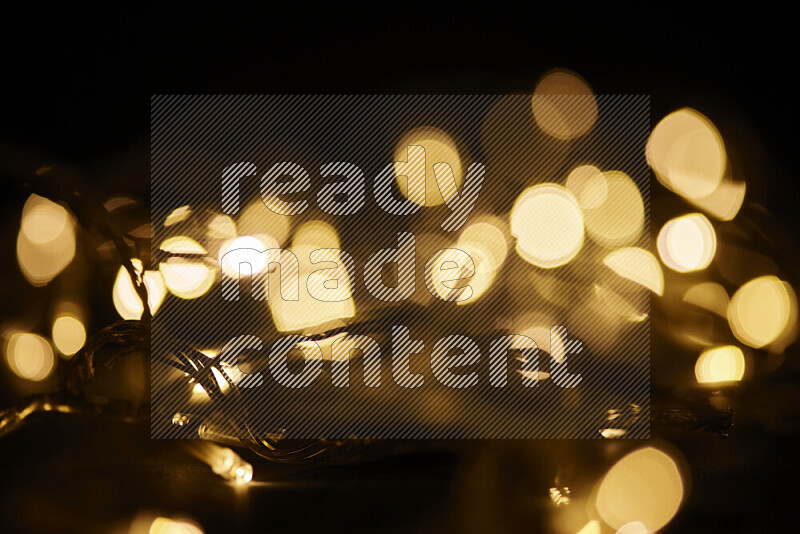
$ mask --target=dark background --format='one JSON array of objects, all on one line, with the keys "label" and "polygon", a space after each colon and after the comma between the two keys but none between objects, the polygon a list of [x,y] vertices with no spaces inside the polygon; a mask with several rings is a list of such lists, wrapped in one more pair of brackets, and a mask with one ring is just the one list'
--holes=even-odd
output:
[{"label": "dark background", "polygon": [[[96,168],[129,152],[146,153],[150,95],[164,93],[498,93],[531,90],[545,70],[568,67],[584,77],[597,93],[651,94],[653,122],[681,106],[692,106],[711,118],[741,160],[748,183],[748,200],[763,204],[796,244],[800,227],[795,223],[798,187],[793,175],[799,114],[796,102],[796,25],[790,14],[760,6],[704,8],[697,3],[654,12],[642,7],[615,9],[599,6],[562,5],[560,10],[533,4],[500,12],[491,4],[461,4],[439,11],[426,4],[384,4],[380,12],[367,13],[350,6],[297,5],[297,12],[239,7],[172,5],[147,6],[127,3],[80,9],[32,4],[13,16],[7,12],[0,32],[2,105],[0,143],[46,155],[49,160],[80,168]],[[333,531],[428,531],[458,528],[492,502],[487,490],[457,467],[462,458],[480,457],[480,444],[464,444],[465,454],[440,453],[389,460],[339,471],[289,476],[304,483],[299,488],[257,487],[246,504],[214,486],[214,477],[162,444],[148,443],[147,428],[82,421],[72,424],[48,415],[0,443],[3,506],[0,523],[49,530],[102,531],[113,518],[127,517],[144,507],[183,511],[196,516],[209,532],[224,531],[230,516],[234,526],[259,531],[302,530],[304,526]],[[680,448],[692,468],[693,484],[690,501],[668,527],[667,531],[759,531],[777,527],[793,513],[793,485],[797,479],[797,365],[768,395],[759,392],[757,408],[737,420],[737,431],[725,441],[713,434],[653,429]],[[99,172],[88,175],[98,188],[129,189],[147,195],[147,159],[137,158],[113,177]],[[509,527],[510,531],[542,529],[535,510],[525,510],[525,523]],[[536,453],[564,446],[543,441],[530,446]],[[517,487],[513,473],[502,473],[500,486]],[[55,495],[64,495],[61,506],[53,506]]]}]

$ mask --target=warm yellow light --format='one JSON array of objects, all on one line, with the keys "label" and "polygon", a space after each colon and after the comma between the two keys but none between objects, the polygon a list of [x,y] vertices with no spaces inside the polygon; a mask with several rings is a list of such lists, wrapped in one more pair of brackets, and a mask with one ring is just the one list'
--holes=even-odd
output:
[{"label": "warm yellow light", "polygon": [[228,239],[236,237],[237,233],[237,229],[236,224],[231,217],[224,215],[217,215],[208,223],[207,237],[215,239]]},{"label": "warm yellow light", "polygon": [[191,209],[189,205],[184,205],[172,211],[165,219],[164,226],[170,226],[176,224],[185,220],[191,213]]},{"label": "warm yellow light", "polygon": [[239,235],[246,235],[259,236],[265,233],[271,237],[263,242],[273,241],[279,244],[283,244],[289,236],[291,217],[275,213],[267,208],[262,198],[257,198],[249,204],[243,209],[236,222]]},{"label": "warm yellow light", "polygon": [[740,381],[744,375],[745,369],[745,361],[744,356],[740,348],[732,345],[727,345],[708,349],[702,352],[697,361],[695,368],[695,375],[699,383],[711,383]]},{"label": "warm yellow light", "polygon": [[171,519],[164,517],[158,517],[153,520],[146,534],[203,534],[204,531],[196,524],[187,520]]},{"label": "warm yellow light", "polygon": [[195,240],[187,236],[175,236],[166,239],[160,246],[160,249],[166,252],[177,254],[206,254],[207,252],[203,246]]},{"label": "warm yellow light", "polygon": [[678,194],[689,199],[697,199],[711,195],[719,186],[723,179],[727,164],[727,157],[723,141],[718,131],[707,118],[695,110],[684,108],[673,113],[661,120],[651,133],[646,148],[647,161],[663,185]]},{"label": "warm yellow light", "polygon": [[627,523],[621,527],[616,531],[616,534],[650,534],[650,532],[647,528],[645,524],[639,521],[632,521],[634,522]]},{"label": "warm yellow light", "polygon": [[31,195],[26,202],[23,211],[21,227],[17,239],[16,252],[20,269],[28,282],[35,286],[46,285],[69,265],[74,257],[76,248],[74,220],[64,207],[36,195]]},{"label": "warm yellow light", "polygon": [[[460,157],[454,141],[447,133],[439,129],[427,126],[414,129],[405,135],[397,145],[394,154],[395,162],[405,162],[408,157],[408,146],[422,146],[425,150],[425,199],[424,206],[436,206],[441,204],[456,193],[449,194],[447,198],[443,198],[433,170],[434,163],[446,163],[450,165],[457,187],[460,187],[463,181],[463,175]],[[408,198],[408,183],[406,178],[399,174],[395,178],[402,195]]]},{"label": "warm yellow light", "polygon": [[725,289],[719,284],[712,282],[705,282],[690,287],[683,296],[683,301],[705,310],[710,311],[722,317],[727,317],[727,312],[729,304],[729,297]]},{"label": "warm yellow light", "polygon": [[604,258],[603,263],[619,275],[643,286],[658,295],[663,295],[664,283],[663,274],[657,260],[650,252],[639,248],[629,247],[612,251]]},{"label": "warm yellow light", "polygon": [[689,272],[703,269],[709,265],[716,252],[717,242],[715,232],[711,224],[704,215],[697,213],[692,213],[672,219],[663,226],[657,238],[657,246],[660,257],[666,266],[678,272]]},{"label": "warm yellow light", "polygon": [[331,248],[340,248],[340,243],[338,233],[333,226],[323,221],[313,220],[304,223],[297,229],[293,237],[293,246],[299,246],[297,245],[312,247],[316,249]]},{"label": "warm yellow light", "polygon": [[[322,221],[309,221],[298,228],[293,237],[291,250],[296,256],[298,260],[300,282],[298,300],[294,301],[286,300],[280,294],[277,276],[271,284],[268,303],[272,317],[277,329],[282,332],[307,329],[345,318],[353,317],[355,313],[355,305],[352,296],[353,283],[338,255],[332,256],[329,261],[313,265],[310,260],[310,254],[318,249],[339,247],[339,237],[334,227]],[[312,272],[322,269],[329,270],[326,274],[337,280],[338,287],[342,290],[341,301],[322,301],[315,298],[308,292],[308,278]],[[290,275],[288,271],[280,276]],[[336,262],[337,267],[331,262]]]},{"label": "warm yellow light", "polygon": [[691,203],[717,219],[724,221],[732,220],[738,213],[743,203],[746,192],[746,183],[742,181],[740,182],[734,182],[728,179],[724,179],[713,193],[707,196],[693,199],[687,199]]},{"label": "warm yellow light", "polygon": [[31,195],[24,205],[21,226],[22,231],[30,242],[39,245],[51,242],[57,238],[70,226],[74,224],[71,216],[65,208],[58,204],[37,195]]},{"label": "warm yellow light", "polygon": [[550,136],[563,140],[569,140],[582,136],[592,128],[596,121],[598,113],[597,104],[592,91],[586,82],[574,74],[563,71],[555,71],[544,76],[537,85],[534,91],[532,99],[532,108],[534,117],[538,126]]},{"label": "warm yellow light", "polygon": [[580,205],[584,209],[588,209],[597,208],[605,202],[607,195],[607,185],[599,169],[591,165],[584,165],[575,168],[571,171],[566,180],[565,186],[577,199]]},{"label": "warm yellow light", "polygon": [[793,290],[790,285],[774,276],[763,276],[749,281],[739,288],[733,296],[728,309],[728,321],[733,333],[739,341],[755,348],[761,348],[778,340],[788,331],[793,329],[797,314],[797,305]]},{"label": "warm yellow light", "polygon": [[607,473],[601,482],[597,491],[595,504],[600,517],[612,528],[617,529],[634,521],[642,522],[649,531],[656,531],[668,523],[679,509],[683,496],[683,484],[678,467],[670,457],[658,449],[647,447],[630,453],[617,462]]},{"label": "warm yellow light", "polygon": [[48,377],[54,368],[55,360],[52,348],[49,342],[38,334],[15,332],[8,337],[6,345],[6,361],[12,372],[21,378],[33,381],[41,381]]},{"label": "warm yellow light", "polygon": [[[120,267],[112,291],[112,299],[117,311],[123,319],[140,319],[144,309],[140,299],[128,274],[124,267]],[[143,277],[144,282],[148,295],[148,307],[153,315],[157,312],[167,292],[163,277],[159,271],[145,271]],[[141,261],[133,258],[132,262],[136,271],[141,273],[143,268]]]},{"label": "warm yellow light", "polygon": [[217,277],[217,270],[203,261],[196,261],[180,258],[172,258],[160,263],[159,268],[167,288],[173,295],[183,299],[194,299],[205,295],[212,286]]},{"label": "warm yellow light", "polygon": [[242,236],[229,241],[223,244],[220,248],[219,257],[223,274],[229,277],[238,277],[240,274],[240,263],[249,263],[252,272],[248,273],[246,269],[242,271],[241,275],[261,273],[267,266],[267,256],[263,253],[269,249],[277,248],[277,242],[273,242],[265,243],[261,240],[252,236]]},{"label": "warm yellow light", "polygon": [[584,217],[587,233],[592,240],[605,247],[616,247],[634,244],[642,232],[644,225],[644,204],[639,190],[635,182],[623,172],[609,171],[591,176],[581,191],[581,204],[584,208]]},{"label": "warm yellow light", "polygon": [[508,249],[505,233],[501,227],[501,222],[487,219],[473,223],[465,228],[459,237],[456,247],[471,255],[471,249],[479,249],[476,255],[480,257],[480,261],[476,259],[476,271],[483,272],[480,270],[493,271],[499,269],[506,257]]},{"label": "warm yellow light", "polygon": [[645,320],[649,314],[639,309],[627,299],[615,291],[599,284],[594,284],[593,288],[596,296],[602,304],[604,309],[611,314],[615,315],[627,321],[636,323]]},{"label": "warm yellow light", "polygon": [[561,186],[554,184],[541,184],[524,190],[517,199],[511,211],[511,234],[517,238],[516,250],[521,257],[533,265],[544,268],[553,268],[566,264],[576,256],[583,245],[584,231],[584,223],[579,204],[573,195]]},{"label": "warm yellow light", "polygon": [[52,334],[53,342],[57,349],[65,356],[71,356],[80,350],[83,346],[86,340],[86,333],[85,328],[80,319],[70,314],[61,314],[54,320],[52,328]]}]

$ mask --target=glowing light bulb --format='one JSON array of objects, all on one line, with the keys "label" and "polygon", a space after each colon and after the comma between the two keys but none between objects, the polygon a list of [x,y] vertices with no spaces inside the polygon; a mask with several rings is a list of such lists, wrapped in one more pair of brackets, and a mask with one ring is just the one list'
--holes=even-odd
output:
[{"label": "glowing light bulb", "polygon": [[660,231],[657,240],[657,247],[660,256],[665,265],[678,272],[687,272],[701,270],[710,264],[716,252],[717,242],[715,232],[711,224],[704,215],[697,213],[692,213],[675,218],[667,222]]},{"label": "glowing light bulb", "polygon": [[511,211],[511,234],[517,238],[516,250],[521,257],[533,265],[544,268],[554,268],[570,262],[578,253],[583,245],[584,229],[584,222],[580,207],[574,196],[563,187],[555,184],[541,184],[527,189],[518,197]]},{"label": "glowing light bulb", "polygon": [[84,325],[76,316],[69,314],[61,314],[53,321],[52,332],[52,338],[54,344],[61,354],[68,356],[72,356],[82,348],[86,340],[86,331]]},{"label": "glowing light bulb", "polygon": [[617,529],[633,521],[642,522],[650,532],[658,530],[668,523],[679,509],[683,496],[683,482],[677,464],[667,454],[653,447],[646,447],[632,452],[621,459],[606,473],[597,490],[595,504],[600,517],[612,528]]},{"label": "glowing light bulb", "polygon": [[744,356],[740,348],[732,345],[727,345],[708,349],[702,352],[696,363],[695,370],[696,379],[700,383],[714,383],[740,381],[744,375],[745,369],[745,361]]},{"label": "glowing light bulb", "polygon": [[12,372],[21,378],[33,381],[42,381],[50,375],[55,365],[55,360],[52,348],[49,342],[41,336],[31,333],[13,332],[7,339],[5,354],[7,363]]},{"label": "glowing light bulb", "polygon": [[751,347],[760,348],[779,340],[787,331],[791,331],[795,326],[797,314],[797,302],[791,286],[774,276],[763,276],[751,280],[738,289],[731,299],[727,314],[730,327],[736,338]]}]

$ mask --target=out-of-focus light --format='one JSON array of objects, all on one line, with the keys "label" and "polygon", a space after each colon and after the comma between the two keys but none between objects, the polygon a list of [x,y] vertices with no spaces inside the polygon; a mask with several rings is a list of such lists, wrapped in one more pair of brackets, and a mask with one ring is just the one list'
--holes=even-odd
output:
[{"label": "out-of-focus light", "polygon": [[602,534],[601,526],[598,520],[591,520],[578,531],[577,534]]},{"label": "out-of-focus light", "polygon": [[28,282],[35,286],[46,285],[69,265],[74,257],[76,248],[74,217],[63,207],[38,195],[31,195],[26,202],[23,211],[21,227],[17,239],[16,253],[20,269]]},{"label": "out-of-focus light", "polygon": [[140,513],[135,517],[127,531],[128,534],[203,534],[203,529],[195,522],[188,518],[178,516],[170,518],[147,513]]},{"label": "out-of-focus light", "polygon": [[637,323],[643,321],[648,317],[648,313],[638,309],[635,305],[615,291],[599,284],[594,284],[593,287],[595,294],[602,303],[604,308],[613,314],[629,322]]},{"label": "out-of-focus light", "polygon": [[67,228],[73,224],[72,218],[68,211],[60,205],[37,195],[31,195],[24,205],[21,226],[22,231],[31,243],[39,245],[51,242],[60,236]]},{"label": "out-of-focus light", "polygon": [[[269,243],[265,243],[253,236],[243,236],[234,239],[224,244],[220,249],[219,257],[223,274],[229,277],[238,277],[240,274],[240,263],[248,263],[251,267],[253,275],[262,272],[267,266],[267,257],[263,252],[269,249],[277,248],[277,243],[273,242]],[[245,270],[242,274],[246,274]]]},{"label": "out-of-focus light", "polygon": [[621,527],[616,531],[616,534],[650,534],[650,532],[647,528],[645,524],[639,521],[632,521],[634,522],[627,523]]},{"label": "out-of-focus light", "polygon": [[608,171],[593,176],[582,189],[581,202],[584,207],[584,217],[587,233],[592,240],[604,247],[616,247],[634,244],[642,232],[644,225],[644,205],[641,194],[635,182],[625,173],[618,171]]},{"label": "out-of-focus light", "polygon": [[191,207],[188,205],[184,205],[172,211],[165,219],[164,226],[170,226],[176,224],[185,220],[191,213]]},{"label": "out-of-focus light", "polygon": [[534,117],[538,126],[550,136],[563,140],[570,140],[586,134],[594,125],[598,116],[597,104],[592,91],[586,82],[575,74],[563,71],[555,71],[544,76],[537,85],[534,91],[532,99],[532,108]]},{"label": "out-of-focus light", "polygon": [[565,186],[576,197],[582,209],[591,209],[599,207],[606,200],[607,192],[607,185],[602,175],[602,171],[591,165],[582,165],[572,170],[566,179]]},{"label": "out-of-focus light", "polygon": [[53,343],[60,353],[66,356],[72,356],[82,348],[86,340],[86,330],[81,320],[77,317],[73,315],[65,313],[57,316],[54,321],[52,327],[52,335]]},{"label": "out-of-focus light", "polygon": [[206,254],[207,252],[203,246],[195,240],[187,236],[172,236],[160,244],[160,249],[166,252],[177,254]]},{"label": "out-of-focus light", "polygon": [[716,252],[717,242],[716,235],[713,227],[704,215],[697,213],[692,213],[672,219],[663,226],[657,238],[657,246],[660,257],[666,266],[678,272],[689,272],[703,269],[708,266],[713,259]]},{"label": "out-of-focus light", "polygon": [[624,429],[614,428],[605,428],[599,430],[600,434],[606,439],[618,439],[624,436],[628,432]]},{"label": "out-of-focus light", "polygon": [[340,242],[338,233],[333,226],[323,221],[313,220],[304,223],[297,229],[293,237],[293,245],[300,246],[312,247],[316,249],[331,248],[340,248]]},{"label": "out-of-focus light", "polygon": [[744,356],[740,348],[732,345],[727,345],[707,349],[702,352],[696,363],[695,370],[695,375],[699,383],[712,383],[740,381],[744,375],[745,369],[745,361]]},{"label": "out-of-focus light", "polygon": [[[117,311],[123,319],[140,319],[144,309],[141,301],[125,267],[120,267],[112,291],[112,299]],[[155,314],[162,303],[167,291],[162,274],[158,271],[145,271],[143,277],[148,296],[148,304],[151,314]],[[132,263],[136,271],[141,273],[143,268],[141,260],[133,258]]]},{"label": "out-of-focus light", "polygon": [[[311,251],[327,248],[339,248],[339,238],[336,229],[329,224],[322,221],[308,221],[297,229],[292,239],[291,250],[296,256],[298,260],[300,280],[307,280],[299,286],[298,301],[284,300],[280,295],[277,280],[269,286],[271,294],[268,301],[271,314],[277,329],[281,332],[308,329],[355,315],[355,304],[352,295],[353,283],[339,255],[332,255],[328,261],[315,265],[310,262]],[[311,296],[308,291],[308,277],[314,272],[321,272],[320,266],[327,265],[331,266],[322,273],[337,281],[337,287],[341,290],[340,297],[344,300],[336,301],[321,301]]]},{"label": "out-of-focus light", "polygon": [[31,333],[14,332],[8,336],[5,353],[7,363],[12,372],[21,378],[33,381],[42,381],[50,375],[55,365],[55,360],[52,348],[49,342],[41,336]]},{"label": "out-of-focus light", "polygon": [[192,443],[188,444],[189,450],[193,455],[210,466],[213,472],[225,479],[239,485],[245,485],[251,482],[253,475],[253,466],[244,460],[232,450],[226,447],[210,443]]},{"label": "out-of-focus light", "polygon": [[612,251],[603,259],[603,263],[620,276],[642,285],[657,295],[663,295],[664,285],[663,273],[657,260],[650,252],[639,248],[629,247]]},{"label": "out-of-focus light", "polygon": [[516,250],[521,257],[533,265],[544,268],[553,268],[566,264],[576,256],[582,247],[584,238],[584,222],[580,207],[574,196],[563,187],[555,184],[540,184],[524,190],[517,199],[511,211],[511,234],[517,238]]},{"label": "out-of-focus light", "polygon": [[612,528],[617,529],[634,521],[642,522],[649,531],[656,531],[668,523],[679,509],[683,496],[683,482],[677,465],[666,453],[651,447],[647,447],[635,451],[620,459],[607,473],[601,482],[597,491],[595,504],[600,517]]},{"label": "out-of-focus light", "polygon": [[738,182],[734,182],[726,179],[722,181],[714,192],[707,196],[694,199],[688,199],[690,203],[701,209],[718,220],[727,221],[734,219],[743,204],[746,192],[746,183],[742,181]]},{"label": "out-of-focus light", "polygon": [[236,224],[230,216],[220,214],[213,217],[211,221],[208,224],[207,237],[214,239],[228,239],[236,237],[237,233],[237,229]]},{"label": "out-of-focus light", "polygon": [[[399,172],[403,165],[408,160],[408,146],[422,146],[425,150],[425,200],[423,206],[436,206],[443,203],[457,192],[453,191],[445,200],[442,195],[433,170],[433,166],[438,163],[445,163],[450,165],[457,187],[461,186],[463,179],[461,160],[455,143],[451,137],[442,130],[432,127],[421,127],[408,132],[396,146],[394,156],[398,172],[396,176],[397,185],[404,197],[409,198],[408,187],[407,178]],[[410,198],[414,202],[419,204],[415,198]]]},{"label": "out-of-focus light", "polygon": [[707,118],[695,110],[684,108],[669,115],[660,121],[652,131],[646,147],[646,157],[649,164],[662,184],[676,193],[688,199],[697,199],[711,195],[719,186],[723,179],[727,164],[727,157],[723,141],[718,131]]},{"label": "out-of-focus light", "polygon": [[739,288],[731,299],[727,314],[730,327],[736,338],[743,343],[754,348],[761,348],[781,339],[785,333],[794,329],[797,315],[797,300],[790,285],[774,276],[762,276],[749,281]]},{"label": "out-of-focus light", "polygon": [[171,258],[159,264],[159,270],[163,276],[164,282],[169,292],[180,298],[188,300],[198,298],[206,294],[216,280],[217,270],[202,261],[195,261],[182,258]]},{"label": "out-of-focus light", "polygon": [[488,219],[481,221],[477,221],[464,229],[459,237],[456,248],[463,250],[469,254],[471,249],[480,249],[482,258],[481,266],[476,265],[476,270],[483,269],[494,271],[500,268],[506,257],[508,249],[505,233],[501,227],[502,222]]},{"label": "out-of-focus light", "polygon": [[263,242],[274,241],[279,245],[284,243],[288,239],[290,228],[289,217],[275,213],[268,209],[261,198],[257,198],[245,207],[240,214],[236,222],[239,234],[243,235],[260,236],[267,233],[271,238],[264,238]]},{"label": "out-of-focus light", "polygon": [[729,304],[729,297],[725,289],[719,284],[712,282],[704,282],[690,287],[685,293],[683,297],[683,301],[716,314],[722,317],[727,317],[727,312]]}]

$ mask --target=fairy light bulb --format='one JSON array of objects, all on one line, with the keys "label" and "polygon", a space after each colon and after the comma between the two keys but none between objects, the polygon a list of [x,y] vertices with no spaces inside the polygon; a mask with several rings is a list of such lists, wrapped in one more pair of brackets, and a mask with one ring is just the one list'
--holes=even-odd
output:
[{"label": "fairy light bulb", "polygon": [[210,466],[215,473],[225,479],[240,485],[248,484],[252,480],[253,474],[253,470],[252,465],[245,461],[231,449],[220,447],[218,452],[212,460]]}]

